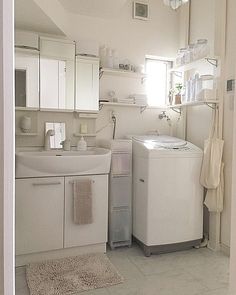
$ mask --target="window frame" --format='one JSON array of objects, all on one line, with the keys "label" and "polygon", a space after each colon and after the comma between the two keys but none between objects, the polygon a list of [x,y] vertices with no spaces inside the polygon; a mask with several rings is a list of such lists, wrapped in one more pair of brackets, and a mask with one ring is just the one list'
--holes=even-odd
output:
[{"label": "window frame", "polygon": [[[169,58],[158,57],[152,56],[146,56],[145,59],[145,72],[148,72],[146,71],[147,67],[147,62],[150,61],[155,61],[164,63],[167,67],[166,76],[166,83],[165,100],[164,105],[158,104],[156,106],[148,105],[151,107],[165,107],[169,104],[169,100],[170,92],[171,88],[173,88],[173,76],[170,71],[173,66],[173,59]],[[148,78],[148,73],[146,78],[147,80]]]}]

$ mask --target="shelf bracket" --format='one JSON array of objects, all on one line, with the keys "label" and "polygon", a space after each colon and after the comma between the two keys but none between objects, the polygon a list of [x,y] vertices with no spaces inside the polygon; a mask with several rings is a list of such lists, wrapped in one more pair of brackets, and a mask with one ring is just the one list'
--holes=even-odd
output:
[{"label": "shelf bracket", "polygon": [[218,60],[214,58],[206,58],[206,61],[212,65],[216,67],[218,67]]},{"label": "shelf bracket", "polygon": [[99,74],[99,81],[102,77],[104,72],[103,72],[101,68],[100,67]]},{"label": "shelf bracket", "polygon": [[177,108],[171,107],[171,110],[181,115],[182,113],[182,112],[181,108],[175,107]]},{"label": "shelf bracket", "polygon": [[140,114],[142,114],[147,108],[147,106],[141,106],[140,109]]},{"label": "shelf bracket", "polygon": [[212,105],[209,103],[205,103],[205,105],[206,105],[210,108],[216,110],[214,109],[218,109],[218,105],[215,103],[212,104]]},{"label": "shelf bracket", "polygon": [[172,71],[171,73],[177,77],[182,78],[183,74],[181,71]]}]

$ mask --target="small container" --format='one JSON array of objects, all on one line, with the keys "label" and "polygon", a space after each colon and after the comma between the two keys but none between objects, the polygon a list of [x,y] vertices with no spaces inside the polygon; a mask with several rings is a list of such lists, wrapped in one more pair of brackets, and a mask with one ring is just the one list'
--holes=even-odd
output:
[{"label": "small container", "polygon": [[179,66],[184,64],[184,57],[186,52],[186,48],[182,48],[178,50],[178,54],[176,60],[176,66]]},{"label": "small container", "polygon": [[63,150],[66,151],[70,151],[71,149],[71,141],[68,139],[65,140],[61,142],[63,143],[61,143],[63,147]]},{"label": "small container", "polygon": [[27,133],[29,133],[31,130],[31,118],[27,116],[23,116],[21,119],[20,123],[20,127],[22,131],[22,132]]},{"label": "small container", "polygon": [[113,49],[112,51],[113,61],[113,68],[115,69],[119,69],[119,61],[118,54],[117,50]]},{"label": "small container", "polygon": [[198,40],[197,41],[196,48],[198,57],[199,59],[203,57],[208,55],[209,54],[209,50],[208,41],[207,39],[200,39]]},{"label": "small container", "polygon": [[107,48],[106,51],[106,67],[109,68],[113,68],[113,59],[112,50],[109,48]]},{"label": "small container", "polygon": [[100,66],[102,67],[106,67],[106,49],[105,44],[103,47],[102,45],[99,49],[100,62]]},{"label": "small container", "polygon": [[78,140],[77,147],[77,151],[86,151],[87,149],[87,145],[86,140],[85,142],[83,135],[79,141]]}]

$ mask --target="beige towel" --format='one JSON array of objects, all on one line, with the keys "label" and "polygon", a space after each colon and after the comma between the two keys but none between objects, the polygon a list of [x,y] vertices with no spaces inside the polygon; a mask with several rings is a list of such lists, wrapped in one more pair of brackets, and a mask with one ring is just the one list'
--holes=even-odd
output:
[{"label": "beige towel", "polygon": [[78,180],[74,181],[73,185],[74,193],[74,223],[82,225],[86,224],[90,224],[93,222],[92,209],[92,181],[89,179],[80,179],[82,180]]}]

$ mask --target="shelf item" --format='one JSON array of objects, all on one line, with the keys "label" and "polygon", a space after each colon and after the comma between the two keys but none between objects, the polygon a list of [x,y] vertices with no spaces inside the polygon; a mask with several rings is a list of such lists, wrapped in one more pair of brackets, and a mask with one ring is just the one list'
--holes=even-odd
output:
[{"label": "shelf item", "polygon": [[104,74],[120,76],[128,77],[133,78],[142,78],[142,79],[146,77],[146,74],[135,72],[127,70],[116,69],[108,68],[101,68],[100,71],[100,77]]},{"label": "shelf item", "polygon": [[190,70],[196,68],[198,64],[203,62],[207,62],[216,67],[218,66],[218,57],[212,57],[208,56],[210,57],[204,57],[182,65],[174,67],[171,70],[170,68],[170,72],[182,72]]},{"label": "shelf item", "polygon": [[16,136],[36,136],[39,134],[37,133],[28,133],[18,132],[17,131]]},{"label": "shelf item", "polygon": [[74,135],[73,133],[74,137],[83,137],[81,136],[86,137],[96,137],[96,133],[89,133],[85,134],[81,133],[74,133]]}]

